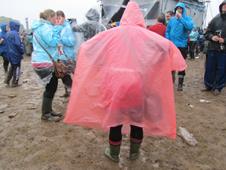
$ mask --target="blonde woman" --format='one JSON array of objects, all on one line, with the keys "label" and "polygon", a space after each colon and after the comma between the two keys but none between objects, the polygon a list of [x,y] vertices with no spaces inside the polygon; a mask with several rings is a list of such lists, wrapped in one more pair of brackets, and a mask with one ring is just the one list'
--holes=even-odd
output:
[{"label": "blonde woman", "polygon": [[56,18],[56,12],[50,9],[45,10],[45,11],[40,13],[40,20],[34,22],[32,26],[33,36],[33,46],[34,50],[32,54],[32,67],[33,67],[35,71],[41,79],[45,86],[45,90],[43,95],[42,108],[42,114],[41,118],[42,120],[51,121],[58,121],[62,115],[58,113],[55,113],[52,109],[52,104],[54,96],[58,86],[58,79],[55,74],[54,70],[53,63],[48,55],[46,51],[56,60],[58,59],[56,53],[57,55],[57,44],[58,46],[60,40],[60,36],[59,36],[62,29],[62,26],[55,26]]}]

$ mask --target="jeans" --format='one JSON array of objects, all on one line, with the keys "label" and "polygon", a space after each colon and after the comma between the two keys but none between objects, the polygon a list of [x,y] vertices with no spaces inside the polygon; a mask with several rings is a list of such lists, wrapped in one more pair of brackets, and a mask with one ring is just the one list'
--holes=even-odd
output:
[{"label": "jeans", "polygon": [[205,67],[204,83],[207,89],[211,90],[215,90],[216,89],[220,91],[222,90],[225,84],[226,78],[225,72],[226,68],[226,52],[224,51],[214,51],[212,50],[207,52],[207,55]]}]

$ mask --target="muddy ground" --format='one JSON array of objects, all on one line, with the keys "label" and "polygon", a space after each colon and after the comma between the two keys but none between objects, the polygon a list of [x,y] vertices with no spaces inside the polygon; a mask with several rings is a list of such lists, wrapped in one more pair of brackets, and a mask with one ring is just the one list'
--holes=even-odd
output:
[{"label": "muddy ground", "polygon": [[[190,146],[179,136],[174,140],[163,138],[145,137],[141,151],[141,155],[139,159],[133,162],[127,160],[129,142],[128,137],[124,136],[124,141],[122,146],[120,163],[114,163],[105,158],[103,154],[104,149],[107,145],[107,141],[108,135],[100,131],[74,126],[65,125],[63,122],[55,123],[48,123],[40,121],[40,107],[43,88],[39,83],[36,75],[32,70],[29,57],[25,57],[22,64],[21,86],[17,88],[6,88],[3,82],[4,76],[2,64],[0,68],[0,170],[71,170],[80,169],[89,170],[120,169],[149,170],[153,169],[166,170],[223,170],[226,166],[226,89],[218,96],[214,96],[210,93],[202,92],[200,90],[203,86],[203,77],[204,57],[202,56],[194,61],[188,60],[188,68],[187,75],[183,92],[175,92],[176,99],[177,121],[177,127],[185,127],[188,131],[194,135],[198,142],[197,146]],[[60,97],[64,92],[62,82],[60,82],[59,89],[56,94],[54,105],[55,110],[63,112],[65,111],[67,100]]]}]

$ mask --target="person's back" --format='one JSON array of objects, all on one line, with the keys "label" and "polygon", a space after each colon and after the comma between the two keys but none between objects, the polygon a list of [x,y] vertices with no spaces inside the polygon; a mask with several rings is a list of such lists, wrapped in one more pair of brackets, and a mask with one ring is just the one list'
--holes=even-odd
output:
[{"label": "person's back", "polygon": [[21,65],[21,61],[23,57],[24,51],[24,46],[20,38],[19,33],[20,24],[16,22],[12,21],[10,21],[9,26],[10,27],[10,31],[8,31],[6,35],[7,47],[7,58],[9,61],[11,65],[6,78],[5,81],[8,87],[9,86],[12,78],[12,86],[10,87],[16,87],[19,85],[20,71]]},{"label": "person's back", "polygon": [[10,27],[10,31],[6,33],[7,45],[8,49],[7,52],[7,56],[11,64],[19,64],[21,61],[23,57],[24,50],[24,46],[22,42],[21,41],[19,34],[19,30],[20,26],[19,23],[12,21],[10,21],[9,26]]},{"label": "person's back", "polygon": [[176,130],[175,113],[173,99],[173,87],[171,75],[171,70],[183,70],[186,66],[185,62],[178,49],[168,40],[146,29],[144,19],[136,2],[130,2],[120,22],[120,26],[101,33],[97,35],[88,41],[82,44],[79,53],[72,91],[66,115],[64,121],[65,123],[81,125],[82,126],[110,130],[109,140],[110,148],[106,148],[105,155],[116,162],[119,161],[118,157],[122,136],[121,131],[122,125],[131,126],[130,141],[131,141],[130,160],[137,159],[139,150],[143,137],[143,130],[146,135],[168,136],[166,137],[176,138]]}]

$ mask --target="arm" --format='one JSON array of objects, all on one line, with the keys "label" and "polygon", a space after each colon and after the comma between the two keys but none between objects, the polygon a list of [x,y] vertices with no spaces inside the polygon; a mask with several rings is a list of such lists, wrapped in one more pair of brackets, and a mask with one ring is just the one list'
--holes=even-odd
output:
[{"label": "arm", "polygon": [[188,29],[186,30],[191,31],[193,28],[193,22],[191,18],[189,17],[183,18],[185,17],[182,17],[178,20],[184,25],[185,29]]},{"label": "arm", "polygon": [[62,31],[61,36],[61,41],[63,45],[70,47],[74,47],[75,45],[75,37],[70,26],[65,27]]},{"label": "arm", "polygon": [[24,54],[24,49],[25,51],[24,46],[18,33],[14,33],[14,35],[15,39],[14,44],[19,53],[22,55]]},{"label": "arm", "polygon": [[83,25],[77,25],[72,27],[72,30],[75,32],[84,32],[84,28],[83,28],[85,24],[81,24]]},{"label": "arm", "polygon": [[214,20],[212,20],[209,24],[207,28],[207,30],[205,34],[205,38],[210,41],[212,41],[212,37],[214,36]]}]

